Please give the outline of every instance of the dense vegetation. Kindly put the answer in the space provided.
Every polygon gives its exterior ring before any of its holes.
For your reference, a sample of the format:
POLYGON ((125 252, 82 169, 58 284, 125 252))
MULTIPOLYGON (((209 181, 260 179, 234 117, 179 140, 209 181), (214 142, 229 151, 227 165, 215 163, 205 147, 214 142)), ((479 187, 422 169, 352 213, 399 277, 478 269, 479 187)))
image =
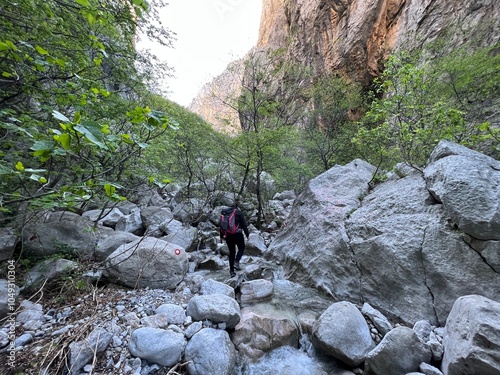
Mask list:
POLYGON ((423 167, 430 152, 440 139, 448 139, 499 156, 499 128, 494 126, 500 95, 500 56, 498 46, 473 50, 468 46, 442 57, 431 49, 418 55, 400 53, 391 57, 382 76, 375 81, 371 92, 335 75, 319 76, 306 67, 288 60, 284 51, 261 51, 250 54, 241 75, 241 92, 225 104, 237 111, 243 131, 235 136, 217 133, 199 117, 160 96, 159 83, 170 69, 151 54, 139 55, 135 48, 135 36, 142 32, 166 45, 171 45, 172 35, 159 23, 155 10, 163 4, 154 1, 149 9, 144 1, 48 0, 42 4, 34 0, 22 0, 3 5, 0 23, 0 208, 6 218, 30 208, 56 208, 84 209, 90 201, 115 202, 131 196, 129 189, 146 185, 163 188, 172 183, 183 183, 185 196, 202 198, 207 205, 219 191, 230 191, 238 195, 254 193, 259 222, 265 220, 265 202, 277 191, 288 189, 301 190, 310 179, 333 166, 360 157, 379 167, 378 179, 402 160, 419 170, 423 167))

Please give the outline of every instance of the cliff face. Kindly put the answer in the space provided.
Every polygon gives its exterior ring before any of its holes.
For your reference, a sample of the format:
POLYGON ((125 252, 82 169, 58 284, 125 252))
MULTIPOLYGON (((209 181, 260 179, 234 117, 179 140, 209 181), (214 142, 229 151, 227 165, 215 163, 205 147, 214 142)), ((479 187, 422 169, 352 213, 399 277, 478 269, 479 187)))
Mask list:
POLYGON ((199 115, 206 121, 212 124, 213 128, 218 131, 234 134, 240 131, 239 118, 234 103, 234 98, 238 97, 241 91, 241 82, 244 64, 244 57, 229 64, 223 73, 215 78, 210 82, 204 85, 190 105, 188 109, 199 115))
MULTIPOLYGON (((288 52, 289 56, 312 67, 319 73, 336 71, 366 86, 381 73, 386 58, 393 51, 399 49, 412 50, 422 48, 438 39, 444 42, 440 52, 445 53, 454 49, 466 42, 473 40, 476 45, 491 45, 500 41, 500 2, 496 0, 470 0, 466 2, 455 0, 263 0, 263 8, 257 48, 285 48, 288 52)), ((209 103, 199 97, 197 108, 191 108, 211 123, 217 121, 209 115, 209 103)))
POLYGON ((465 2, 457 0, 264 0, 258 47, 285 47, 294 58, 313 67, 319 72, 339 71, 365 85, 380 73, 387 56, 396 49, 414 50, 422 48, 440 38, 444 39, 443 52, 454 49, 473 38, 478 44, 491 45, 500 41, 500 2, 492 0, 478 0, 465 2))

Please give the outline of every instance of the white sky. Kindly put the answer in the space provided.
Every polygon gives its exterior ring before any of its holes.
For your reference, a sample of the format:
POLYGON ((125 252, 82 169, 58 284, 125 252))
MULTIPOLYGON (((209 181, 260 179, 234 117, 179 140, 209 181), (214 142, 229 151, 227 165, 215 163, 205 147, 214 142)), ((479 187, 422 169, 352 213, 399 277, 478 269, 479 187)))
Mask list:
POLYGON ((170 0, 168 5, 162 11, 162 24, 177 34, 177 39, 174 43, 174 48, 164 48, 158 45, 153 47, 155 53, 165 59, 167 63, 175 69, 175 78, 167 80, 168 87, 170 92, 169 98, 179 104, 187 107, 203 85, 222 72, 229 63, 244 55, 256 44, 262 7, 262 0, 170 0))

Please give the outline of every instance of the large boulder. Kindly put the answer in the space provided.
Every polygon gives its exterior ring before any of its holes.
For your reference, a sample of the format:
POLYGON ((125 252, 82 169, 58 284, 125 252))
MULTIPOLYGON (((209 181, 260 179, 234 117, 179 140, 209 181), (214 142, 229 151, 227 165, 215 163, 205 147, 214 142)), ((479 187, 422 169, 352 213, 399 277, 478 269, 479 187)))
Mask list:
POLYGON ((176 364, 181 360, 186 344, 186 340, 183 334, 170 330, 148 327, 143 327, 135 330, 130 337, 129 350, 132 355, 163 366, 172 366, 176 364))
POLYGON ((13 255, 17 239, 17 236, 12 228, 4 227, 0 229, 0 262, 10 259, 13 255))
POLYGON ((461 231, 470 235, 475 238, 485 240, 500 240, 500 162, 481 154, 472 152, 466 148, 446 141, 441 141, 431 155, 431 164, 424 170, 427 187, 434 197, 443 204, 446 213, 461 231))
POLYGON ((109 256, 104 263, 105 270, 103 275, 112 280, 130 287, 139 288, 146 288, 144 287, 174 289, 182 280, 186 274, 188 269, 188 257, 184 249, 156 238, 149 237, 145 237, 128 244, 122 245, 109 256))
POLYGON ((34 291, 35 289, 40 287, 45 283, 49 284, 63 275, 67 274, 78 268, 78 263, 65 259, 47 259, 40 262, 30 269, 26 275, 24 289, 27 291, 34 291))
POLYGON ((96 260, 100 261, 104 261, 105 259, 122 245, 130 243, 136 241, 140 239, 140 237, 133 234, 133 233, 121 231, 112 231, 106 236, 102 236, 98 241, 95 251, 94 255, 96 260))
POLYGON ((411 328, 400 326, 390 331, 377 346, 366 356, 365 367, 368 375, 400 375, 418 371, 419 365, 423 362, 428 363, 431 359, 431 353, 430 348, 420 341, 417 335, 411 328))
MULTIPOLYGON (((265 257, 279 261, 290 279, 305 285, 316 287, 334 298, 354 302, 365 301, 389 317, 400 319, 409 325, 425 318, 438 327, 443 325, 456 299, 463 295, 480 293, 489 298, 500 300, 500 275, 498 271, 500 262, 500 241, 484 238, 495 238, 499 222, 499 199, 498 162, 477 152, 445 142, 437 146, 425 175, 411 171, 395 174, 387 181, 368 191, 368 184, 375 169, 365 163, 355 161, 343 167, 336 166, 311 181, 306 189, 297 199, 287 221, 265 253, 265 257), (467 196, 477 194, 475 199, 489 206, 473 220, 468 206, 451 197, 462 184, 467 184, 467 196), (447 158, 466 158, 470 170, 481 171, 470 174, 458 172, 456 163, 444 163, 447 158), (467 180, 480 180, 483 186, 472 189, 476 182, 467 180), (459 221, 477 224, 460 226, 459 221), (433 163, 439 163, 439 167, 433 167, 433 163), (429 188, 435 189, 430 195, 429 188)), ((464 191, 456 195, 465 198, 464 191)), ((478 202, 476 211, 482 209, 478 202)))
POLYGON ((218 294, 213 294, 209 295, 199 295, 192 298, 188 303, 186 313, 195 320, 209 320, 214 323, 225 323, 227 328, 234 328, 240 320, 240 308, 236 300, 226 295, 218 294))
POLYGON ((205 328, 193 335, 186 347, 185 354, 185 359, 188 364, 188 373, 191 375, 230 375, 234 374, 234 369, 236 361, 236 351, 234 346, 230 339, 229 335, 226 331, 210 328, 205 328))
POLYGON ((233 288, 226 284, 212 279, 208 279, 203 281, 201 285, 201 291, 203 295, 220 294, 225 295, 231 298, 235 299, 235 292, 233 288))
POLYGON ((373 346, 370 330, 365 319, 356 306, 349 302, 344 301, 332 304, 320 317, 313 326, 312 342, 314 346, 326 353, 340 360, 350 366, 355 367, 359 365, 364 361, 366 356, 373 346))
POLYGON ((245 249, 245 255, 248 255, 261 256, 267 251, 267 247, 265 243, 265 241, 260 234, 256 233, 250 233, 245 249))
POLYGON ((118 209, 119 208, 113 207, 115 208, 102 209, 98 209, 86 211, 82 213, 82 217, 87 217, 94 222, 98 222, 98 224, 108 227, 114 228, 119 220, 124 216, 123 212, 118 209))
POLYGON ((272 298, 274 291, 274 286, 272 282, 264 279, 259 279, 255 280, 246 281, 242 282, 240 286, 241 295, 240 300, 241 305, 248 305, 269 300, 272 298))
POLYGON ((261 357, 267 352, 273 349, 284 346, 298 347, 299 337, 299 330, 295 322, 289 314, 282 311, 277 310, 269 305, 263 305, 243 308, 241 312, 241 319, 231 336, 233 342, 238 350, 250 359, 255 360, 261 357))
POLYGON ((150 206, 142 209, 140 213, 142 222, 146 230, 147 235, 155 237, 159 237, 162 233, 162 226, 166 225, 173 220, 173 215, 170 209, 164 207, 150 206))
POLYGON ((346 223, 350 240, 350 245, 360 273, 360 296, 374 306, 409 323, 428 318, 434 325, 443 325, 454 302, 461 295, 478 293, 482 290, 489 296, 494 297, 500 295, 500 289, 495 287, 495 283, 500 283, 500 277, 481 256, 463 241, 462 235, 450 226, 442 205, 436 203, 428 193, 424 180, 418 175, 411 175, 404 178, 382 184, 363 200, 363 206, 351 214, 346 223))
POLYGON ((136 208, 131 210, 129 214, 125 215, 117 221, 115 226, 115 230, 120 231, 132 233, 136 235, 141 236, 144 234, 145 230, 142 220, 141 216, 141 212, 139 208, 136 208))
POLYGON ((98 242, 101 237, 106 236, 113 231, 111 228, 96 226, 91 219, 68 212, 53 212, 47 217, 31 225, 27 225, 24 229, 22 234, 23 248, 23 255, 27 256, 32 255, 40 256, 43 255, 52 255, 56 253, 65 253, 78 254, 85 257, 92 257, 96 248, 98 242))
POLYGON ((171 243, 176 244, 182 247, 187 251, 193 251, 197 249, 197 241, 196 243, 197 235, 197 229, 193 227, 184 227, 174 233, 171 233, 161 238, 166 241, 171 243))
POLYGON ((361 160, 356 160, 344 166, 336 166, 310 181, 305 191, 297 198, 287 221, 269 247, 265 257, 273 258, 282 263, 286 270, 294 270, 290 274, 290 279, 303 285, 315 286, 334 296, 339 299, 348 300, 353 297, 353 291, 359 291, 359 272, 352 258, 352 252, 349 246, 349 238, 345 228, 344 221, 348 214, 360 207, 362 197, 368 193, 369 184, 376 170, 375 167, 361 160))
POLYGON ((445 375, 467 374, 495 375, 500 374, 500 303, 478 295, 470 295, 458 298, 453 306, 446 323, 443 343, 445 350, 442 363, 442 370, 445 375))

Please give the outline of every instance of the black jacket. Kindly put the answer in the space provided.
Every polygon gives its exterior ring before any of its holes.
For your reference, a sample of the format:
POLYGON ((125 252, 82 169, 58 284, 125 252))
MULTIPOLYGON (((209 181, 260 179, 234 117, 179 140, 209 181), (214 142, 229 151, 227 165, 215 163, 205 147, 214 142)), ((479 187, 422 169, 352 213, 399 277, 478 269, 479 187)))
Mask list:
MULTIPOLYGON (((227 234, 227 236, 229 236, 236 235, 242 231, 243 231, 248 239, 249 235, 249 231, 243 214, 242 211, 237 208, 236 209, 235 221, 239 228, 238 232, 235 234, 227 234)), ((225 233, 220 228, 220 238, 224 238, 225 237, 225 233)), ((227 209, 226 209, 222 211, 229 210, 227 209)))

